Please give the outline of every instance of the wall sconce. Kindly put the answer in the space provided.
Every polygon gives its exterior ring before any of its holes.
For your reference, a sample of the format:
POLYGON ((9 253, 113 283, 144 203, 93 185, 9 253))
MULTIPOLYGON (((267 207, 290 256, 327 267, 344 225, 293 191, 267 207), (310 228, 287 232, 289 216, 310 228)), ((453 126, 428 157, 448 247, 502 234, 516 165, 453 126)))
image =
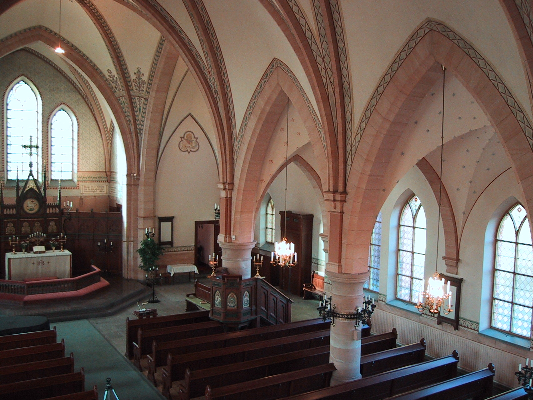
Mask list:
POLYGON ((367 325, 376 307, 374 300, 369 297, 364 300, 362 308, 357 308, 355 312, 341 313, 335 311, 336 305, 331 305, 331 295, 329 298, 325 298, 317 309, 321 318, 325 321, 330 318, 332 322, 332 326, 335 326, 335 318, 339 318, 349 320, 355 320, 354 327, 358 327, 362 323, 367 325))

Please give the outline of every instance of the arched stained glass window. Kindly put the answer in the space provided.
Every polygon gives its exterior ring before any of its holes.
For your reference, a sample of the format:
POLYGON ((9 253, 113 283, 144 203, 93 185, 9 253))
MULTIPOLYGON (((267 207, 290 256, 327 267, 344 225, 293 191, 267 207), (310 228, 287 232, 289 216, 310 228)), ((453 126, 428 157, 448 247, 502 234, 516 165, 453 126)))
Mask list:
POLYGON ((533 303, 533 254, 530 227, 527 214, 522 205, 516 204, 503 216, 496 234, 496 247, 492 302, 492 315, 491 326, 496 329, 529 338, 531 330, 533 303))
POLYGON ((76 167, 76 127, 75 120, 71 116, 64 108, 60 108, 53 116, 51 120, 51 134, 50 157, 51 179, 62 180, 73 180, 76 167))
POLYGON ((369 280, 365 283, 364 287, 371 290, 375 291, 379 291, 379 284, 380 262, 381 239, 382 215, 380 211, 377 217, 372 233, 369 251, 369 260, 368 262, 370 275, 369 280))
POLYGON ((272 198, 270 198, 267 204, 266 209, 266 242, 270 243, 274 243, 275 237, 275 208, 274 203, 272 198))
POLYGON ((409 200, 403 207, 400 218, 397 275, 396 298, 410 302, 415 302, 419 292, 423 291, 424 268, 426 245, 426 218, 423 206, 417 196, 413 196, 409 200))
POLYGON ((40 178, 40 171, 42 171, 41 126, 41 100, 39 94, 25 80, 21 79, 14 84, 7 94, 6 105, 6 161, 7 179, 17 179, 17 175, 22 179, 27 178, 29 171, 29 163, 33 160, 33 173, 36 178, 40 178), (22 146, 31 144, 39 148, 31 148, 32 156, 30 161, 30 149, 26 149, 22 146))

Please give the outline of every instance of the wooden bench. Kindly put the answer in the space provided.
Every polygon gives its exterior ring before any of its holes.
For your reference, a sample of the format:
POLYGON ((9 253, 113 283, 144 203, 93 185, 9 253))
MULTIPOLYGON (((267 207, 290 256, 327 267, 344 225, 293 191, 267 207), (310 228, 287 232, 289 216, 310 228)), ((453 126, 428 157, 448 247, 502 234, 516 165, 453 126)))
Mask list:
POLYGON ((186 294, 186 311, 201 310, 210 310, 211 308, 210 301, 211 303, 211 287, 200 282, 196 279, 194 286, 195 292, 193 293, 186 294))
POLYGON ((70 373, 74 372, 74 360, 72 352, 70 357, 63 357, 54 359, 37 361, 33 362, 0 367, 0 385, 25 380, 41 378, 50 376, 70 373))
POLYGON ((229 364, 295 351, 322 346, 329 345, 330 333, 329 329, 326 330, 295 335, 287 337, 274 339, 211 350, 207 350, 183 355, 175 355, 169 354, 167 358, 167 364, 162 370, 163 387, 162 392, 164 396, 170 399, 170 392, 173 382, 184 379, 186 367, 192 370, 197 370, 229 364))
POLYGON ((80 372, 58 375, 42 378, 22 381, 0 385, 0 392, 4 398, 12 400, 38 400, 45 399, 50 397, 63 395, 85 391, 85 379, 83 369, 80 372))
POLYGON ((310 349, 303 350, 247 361, 216 367, 193 371, 187 368, 185 374, 185 380, 179 385, 178 392, 178 398, 181 400, 188 400, 191 398, 204 396, 207 384, 212 388, 220 387, 266 377, 273 375, 325 364, 329 363, 329 346, 324 346, 310 349))
POLYGON ((152 342, 155 340, 160 343, 177 339, 184 339, 216 334, 224 332, 224 325, 217 321, 208 321, 184 325, 172 326, 164 328, 145 330, 141 328, 138 329, 136 342, 133 342, 133 347, 134 365, 142 372, 141 362, 141 358, 145 355, 149 354, 152 348, 152 342))
POLYGON ((53 329, 33 332, 9 335, 4 336, 0 336, 0 351, 17 348, 33 346, 37 345, 55 343, 57 340, 57 335, 55 327, 53 329))
POLYGON ((96 384, 93 388, 93 390, 75 393, 68 394, 54 397, 50 397, 42 400, 98 400, 98 396, 97 387, 96 384))
POLYGON ((379 400, 438 382, 453 378, 457 375, 458 355, 455 350, 451 356, 440 358, 368 377, 344 383, 331 387, 309 392, 299 395, 283 398, 283 400, 350 400, 354 399, 379 400))
POLYGON ((319 300, 323 300, 325 294, 324 285, 324 277, 320 275, 316 271, 312 271, 312 279, 311 283, 303 283, 303 299, 314 298, 318 298, 319 300))
POLYGON ((471 373, 414 391, 391 397, 388 399, 403 400, 442 400, 446 399, 461 400, 471 399, 474 400, 482 400, 492 395, 493 381, 495 372, 493 364, 489 364, 488 368, 471 373))
POLYGON ((56 343, 19 348, 0 351, 0 364, 2 367, 19 364, 65 357, 65 348, 64 339, 60 343, 56 343))
POLYGON ((155 384, 155 375, 156 369, 166 364, 167 360, 168 354, 177 355, 190 353, 205 350, 227 347, 235 345, 255 342, 309 332, 329 329, 330 322, 325 322, 321 319, 307 320, 238 331, 193 338, 188 340, 177 340, 168 342, 160 343, 155 340, 152 344, 152 352, 148 356, 148 372, 147 376, 150 381, 155 384))
POLYGON ((424 361, 426 346, 425 340, 421 339, 419 343, 409 345, 362 356, 360 363, 360 372, 363 377, 371 376, 375 374, 410 365, 424 361))
POLYGON ((209 311, 198 311, 188 313, 174 314, 165 316, 161 316, 145 319, 132 319, 126 318, 126 357, 130 360, 133 356, 133 343, 137 337, 137 332, 139 328, 146 330, 153 329, 157 329, 172 326, 189 324, 195 322, 202 322, 209 321, 209 311))
POLYGON ((528 399, 528 395, 526 391, 521 387, 520 387, 491 397, 486 400, 526 400, 528 399))
POLYGON ((391 332, 387 332, 382 334, 368 336, 361 339, 361 354, 362 356, 382 351, 391 349, 396 348, 397 342, 397 333, 396 328, 393 328, 391 332))
POLYGON ((206 387, 205 396, 206 400, 235 400, 256 399, 267 400, 278 399, 285 396, 302 393, 309 390, 315 390, 329 386, 332 374, 336 369, 332 362, 328 364, 307 368, 301 370, 284 373, 238 384, 230 385, 214 389, 209 386, 206 387))

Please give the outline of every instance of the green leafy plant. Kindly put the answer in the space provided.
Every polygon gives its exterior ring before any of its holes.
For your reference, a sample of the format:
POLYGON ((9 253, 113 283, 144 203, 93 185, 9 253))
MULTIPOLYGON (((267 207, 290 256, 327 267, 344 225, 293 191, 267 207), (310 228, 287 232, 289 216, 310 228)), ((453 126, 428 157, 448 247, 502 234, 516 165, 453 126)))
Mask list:
POLYGON ((152 237, 147 237, 140 242, 140 246, 137 251, 141 259, 141 263, 138 267, 147 272, 155 271, 157 268, 156 262, 160 257, 163 251, 159 244, 154 241, 152 237))

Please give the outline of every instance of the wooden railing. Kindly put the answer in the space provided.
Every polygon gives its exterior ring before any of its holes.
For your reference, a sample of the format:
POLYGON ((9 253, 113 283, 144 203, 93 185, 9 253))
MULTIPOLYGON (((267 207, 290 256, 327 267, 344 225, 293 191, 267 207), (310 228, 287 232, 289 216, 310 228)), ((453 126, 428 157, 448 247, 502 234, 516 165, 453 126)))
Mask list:
POLYGON ((100 269, 93 265, 89 273, 73 278, 55 279, 36 281, 26 281, 0 280, 0 294, 20 296, 75 291, 85 288, 100 281, 100 269))

